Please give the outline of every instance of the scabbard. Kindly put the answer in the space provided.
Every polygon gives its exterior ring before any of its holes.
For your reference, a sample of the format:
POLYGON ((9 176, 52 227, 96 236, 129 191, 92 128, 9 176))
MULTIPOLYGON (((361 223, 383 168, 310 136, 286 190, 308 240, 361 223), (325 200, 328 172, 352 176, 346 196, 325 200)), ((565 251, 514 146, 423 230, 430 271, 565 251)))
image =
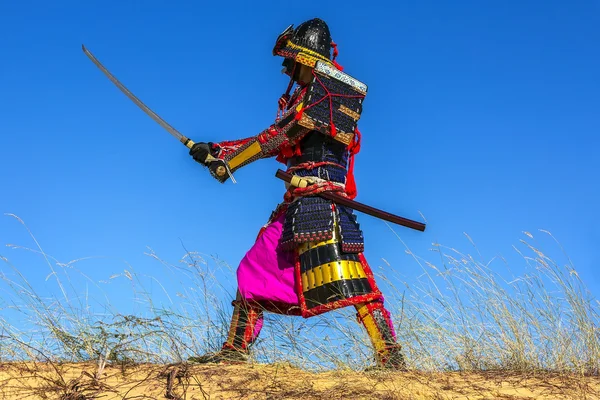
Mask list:
MULTIPOLYGON (((426 226, 425 224, 392 214, 342 196, 332 192, 323 192, 318 194, 318 196, 328 199, 336 203, 375 217, 384 220, 416 230, 420 231, 424 231, 426 226)), ((285 172, 279 168, 275 176, 284 181, 290 183, 294 175, 285 172)))

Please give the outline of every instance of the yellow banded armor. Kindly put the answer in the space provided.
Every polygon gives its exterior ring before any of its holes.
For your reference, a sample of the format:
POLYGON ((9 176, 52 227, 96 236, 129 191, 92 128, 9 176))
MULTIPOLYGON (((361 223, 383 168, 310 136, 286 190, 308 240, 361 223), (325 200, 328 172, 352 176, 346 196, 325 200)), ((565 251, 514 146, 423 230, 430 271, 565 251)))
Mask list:
POLYGON ((338 224, 334 224, 333 234, 331 239, 319 242, 307 242, 299 245, 298 250, 300 279, 304 304, 304 309, 309 311, 320 306, 354 298, 354 297, 372 294, 376 292, 367 276, 365 269, 358 254, 342 252, 336 228, 338 224))

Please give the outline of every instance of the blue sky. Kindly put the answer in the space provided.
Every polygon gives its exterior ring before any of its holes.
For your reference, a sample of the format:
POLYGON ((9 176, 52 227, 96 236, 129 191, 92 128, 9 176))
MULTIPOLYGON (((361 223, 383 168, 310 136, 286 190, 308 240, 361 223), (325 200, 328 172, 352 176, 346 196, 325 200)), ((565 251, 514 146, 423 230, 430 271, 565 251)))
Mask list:
MULTIPOLYGON (((162 274, 162 266, 144 254, 149 247, 174 264, 185 252, 183 247, 218 257, 235 267, 283 195, 283 184, 273 176, 280 165, 273 159, 253 163, 235 173, 238 184, 220 184, 187 154, 187 150, 118 91, 80 51, 84 43, 126 86, 181 132, 197 141, 218 141, 255 135, 274 121, 277 100, 288 84, 281 72, 281 59, 270 55, 276 36, 286 27, 317 16, 327 21, 340 51, 338 62, 352 75, 370 86, 360 124, 364 144, 356 159, 357 200, 412 219, 428 219, 425 233, 394 226, 397 235, 419 256, 432 260, 431 243, 441 243, 467 253, 481 253, 482 261, 504 256, 516 275, 524 264, 514 250, 525 231, 533 233, 541 248, 562 261, 561 249, 537 230, 546 229, 557 238, 596 298, 600 293, 599 251, 600 91, 600 5, 599 1, 420 2, 379 2, 309 3, 298 5, 252 2, 57 2, 25 1, 0 3, 0 212, 16 214, 25 221, 45 251, 63 262, 93 255, 102 258, 79 263, 79 268, 97 282, 130 267, 144 274, 162 274), (478 245, 475 251, 464 232, 478 245)), ((374 268, 385 265, 383 258, 409 283, 421 273, 385 222, 360 214, 366 240, 366 256, 374 268)), ((38 255, 4 247, 4 243, 34 247, 25 228, 12 217, 0 216, 0 253, 22 269, 33 283, 43 289, 50 269, 38 255)), ((117 306, 127 307, 129 296, 117 297, 117 306)))

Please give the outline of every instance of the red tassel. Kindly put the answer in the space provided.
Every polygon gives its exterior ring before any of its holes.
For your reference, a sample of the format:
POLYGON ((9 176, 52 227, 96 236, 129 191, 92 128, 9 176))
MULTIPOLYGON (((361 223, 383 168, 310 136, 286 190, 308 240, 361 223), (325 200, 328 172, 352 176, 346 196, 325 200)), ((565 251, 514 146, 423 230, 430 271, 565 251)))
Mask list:
POLYGON ((354 169, 354 154, 350 155, 349 167, 345 187, 347 196, 351 199, 353 199, 357 196, 357 192, 355 180, 353 171, 354 169))
POLYGON ((351 199, 355 198, 357 194, 357 190, 353 171, 354 169, 354 157, 360 150, 361 134, 357 126, 355 129, 355 134, 352 141, 348 147, 350 155, 348 172, 346 182, 346 192, 347 196, 351 199))
POLYGON ((334 121, 331 121, 330 128, 330 132, 332 137, 335 137, 337 135, 337 131, 336 127, 333 122, 334 121))

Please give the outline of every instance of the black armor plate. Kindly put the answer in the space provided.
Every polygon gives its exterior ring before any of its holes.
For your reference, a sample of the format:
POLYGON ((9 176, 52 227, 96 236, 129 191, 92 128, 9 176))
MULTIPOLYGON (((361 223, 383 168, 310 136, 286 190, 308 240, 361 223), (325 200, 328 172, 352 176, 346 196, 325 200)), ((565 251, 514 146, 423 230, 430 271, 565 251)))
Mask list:
POLYGON ((303 105, 304 109, 299 125, 313 130, 317 130, 324 134, 332 136, 331 118, 335 127, 335 139, 348 145, 353 138, 355 129, 362 112, 362 103, 366 95, 367 88, 365 84, 329 65, 320 61, 315 64, 315 78, 308 88, 303 105))

